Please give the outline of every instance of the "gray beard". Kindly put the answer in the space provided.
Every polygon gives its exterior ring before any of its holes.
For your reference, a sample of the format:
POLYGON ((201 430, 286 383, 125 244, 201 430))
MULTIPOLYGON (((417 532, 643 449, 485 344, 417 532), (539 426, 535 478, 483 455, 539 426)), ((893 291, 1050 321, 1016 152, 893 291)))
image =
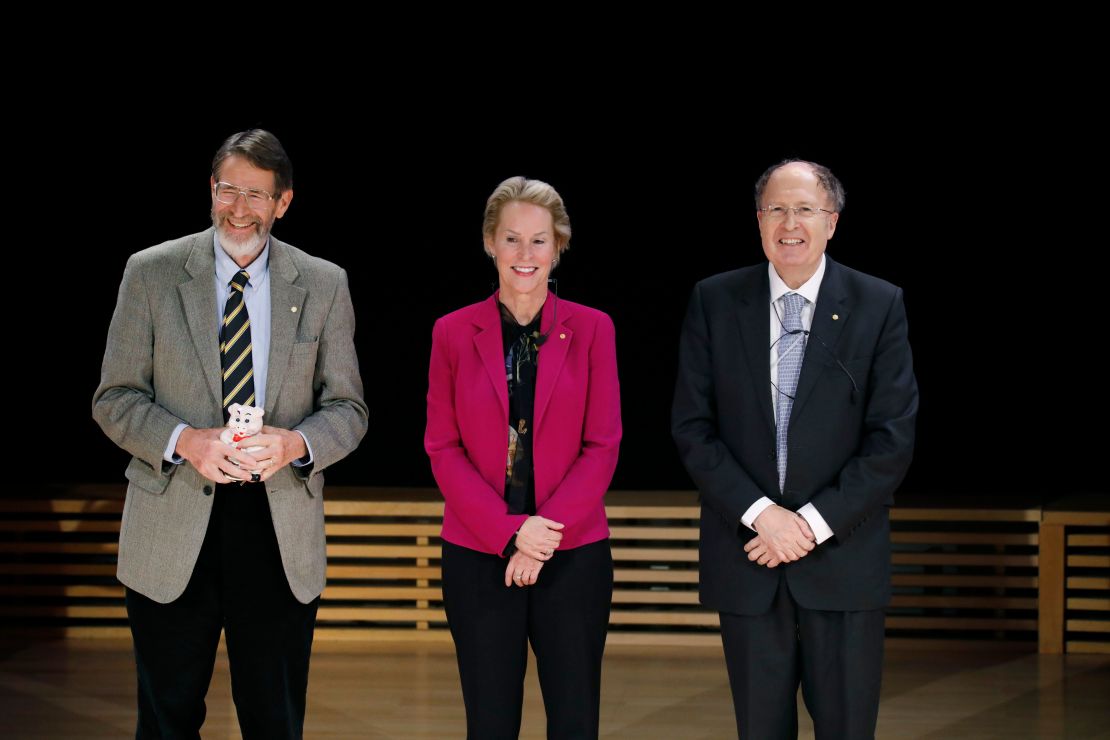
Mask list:
POLYGON ((242 242, 232 235, 227 233, 213 213, 213 224, 219 234, 221 247, 229 257, 238 263, 240 259, 257 257, 261 252, 268 238, 268 231, 254 234, 242 242))

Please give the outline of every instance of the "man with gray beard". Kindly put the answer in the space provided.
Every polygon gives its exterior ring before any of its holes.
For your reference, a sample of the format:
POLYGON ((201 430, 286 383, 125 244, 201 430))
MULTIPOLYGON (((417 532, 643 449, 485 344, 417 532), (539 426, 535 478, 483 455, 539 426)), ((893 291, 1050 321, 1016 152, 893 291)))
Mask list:
POLYGON ((125 475, 129 482, 121 526, 117 576, 124 585, 138 673, 138 737, 197 737, 205 716, 205 699, 222 630, 226 637, 236 711, 244 738, 294 738, 302 735, 311 644, 326 565, 322 490, 325 469, 354 450, 367 429, 367 413, 353 340, 354 314, 345 270, 269 236, 272 225, 287 212, 293 197, 291 164, 280 142, 269 132, 256 129, 229 136, 214 157, 210 182, 213 227, 139 252, 128 259, 111 325, 92 414, 105 433, 132 456, 125 475), (234 405, 262 408, 264 427, 246 445, 219 439, 234 405))

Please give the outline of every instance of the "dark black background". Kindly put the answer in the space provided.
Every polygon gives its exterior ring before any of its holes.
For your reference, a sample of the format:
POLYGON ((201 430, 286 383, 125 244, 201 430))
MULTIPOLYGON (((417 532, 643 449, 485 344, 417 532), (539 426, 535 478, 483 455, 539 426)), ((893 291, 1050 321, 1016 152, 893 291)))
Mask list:
POLYGON ((98 431, 89 412, 119 279, 129 253, 208 227, 210 157, 229 133, 258 125, 281 138, 294 163, 295 195, 289 214, 274 227, 275 236, 347 268, 358 319, 356 339, 371 417, 370 430, 359 450, 328 473, 333 484, 433 486, 422 444, 431 325, 437 316, 487 296, 495 275, 481 248, 480 224, 485 199, 501 179, 518 174, 549 181, 564 195, 575 235, 557 272, 560 296, 608 311, 616 322, 625 434, 614 489, 691 488, 670 438, 669 417, 678 334, 690 289, 703 276, 763 260, 750 191, 766 165, 795 155, 827 164, 844 181, 848 201, 828 253, 843 263, 904 287, 921 398, 916 459, 903 489, 939 497, 971 492, 1006 498, 1023 492, 1047 499, 1072 490, 1101 490, 1101 400, 1096 373, 1077 377, 1067 368, 1086 316, 1069 298, 1095 268, 1077 256, 1074 229, 1053 230, 1067 209, 1054 208, 1053 157, 1069 158, 1072 143, 1020 114, 1038 112, 1005 91, 974 101, 973 90, 926 86, 892 97, 877 87, 831 107, 803 85, 746 90, 743 83, 686 85, 666 80, 637 88, 593 86, 589 95, 518 96, 481 88, 450 100, 414 87, 365 87, 302 99, 211 96, 194 106, 152 106, 110 90, 77 109, 59 105, 32 121, 33 143, 14 153, 36 177, 20 221, 21 305, 32 305, 49 326, 27 327, 31 350, 12 349, 36 368, 40 392, 21 394, 17 404, 37 436, 63 440, 63 449, 21 466, 18 477, 56 483, 121 482, 127 456, 98 431))

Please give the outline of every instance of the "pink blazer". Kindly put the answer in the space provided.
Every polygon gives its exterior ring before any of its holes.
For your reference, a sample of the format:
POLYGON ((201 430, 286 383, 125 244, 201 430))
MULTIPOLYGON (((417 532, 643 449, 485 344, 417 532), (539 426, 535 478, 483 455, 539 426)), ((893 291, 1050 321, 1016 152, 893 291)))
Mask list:
MULTIPOLYGON (((533 455, 537 514, 565 524, 561 549, 570 549, 605 539, 609 534, 603 499, 615 470, 622 431, 613 321, 605 313, 549 295, 542 312, 541 331, 549 330, 555 312, 558 321, 539 351, 533 426, 533 455)), ((429 375, 425 444, 435 479, 446 500, 442 536, 448 542, 485 553, 500 554, 528 515, 508 515, 504 493, 508 448, 508 397, 500 317, 496 295, 442 317, 434 325, 429 375)))

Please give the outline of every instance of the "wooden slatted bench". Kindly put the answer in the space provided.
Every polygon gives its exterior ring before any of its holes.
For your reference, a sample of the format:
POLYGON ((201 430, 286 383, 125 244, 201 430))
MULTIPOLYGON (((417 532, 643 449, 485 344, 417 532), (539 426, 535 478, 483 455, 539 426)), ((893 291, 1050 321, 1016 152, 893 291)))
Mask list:
POLYGON ((1039 640, 1040 651, 1047 653, 1075 652, 1088 653, 1110 653, 1110 497, 1106 493, 1068 496, 1045 508, 1041 528, 1041 580, 1039 617, 1042 627, 1039 640))
MULTIPOLYGON (((1069 512, 1016 504, 1009 508, 987 508, 974 501, 939 508, 934 499, 905 498, 891 511, 894 594, 887 618, 888 639, 897 645, 967 644, 969 640, 1048 651, 1105 651, 1110 623, 1110 521, 1106 512, 1069 512)), ((325 505, 328 546, 328 585, 321 602, 316 636, 324 640, 448 640, 439 579, 441 497, 434 489, 328 488, 325 505)), ((79 636, 125 636, 127 632, 122 588, 113 576, 123 491, 122 486, 74 486, 36 491, 35 498, 0 500, 0 621, 5 630, 79 636)), ((609 639, 612 644, 698 645, 719 643, 717 615, 697 604, 698 506, 696 493, 684 491, 613 491, 606 496, 616 573, 609 639)))

